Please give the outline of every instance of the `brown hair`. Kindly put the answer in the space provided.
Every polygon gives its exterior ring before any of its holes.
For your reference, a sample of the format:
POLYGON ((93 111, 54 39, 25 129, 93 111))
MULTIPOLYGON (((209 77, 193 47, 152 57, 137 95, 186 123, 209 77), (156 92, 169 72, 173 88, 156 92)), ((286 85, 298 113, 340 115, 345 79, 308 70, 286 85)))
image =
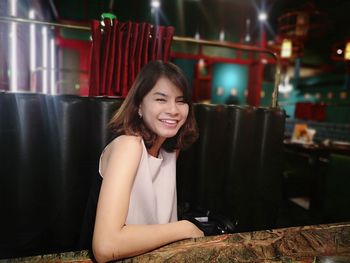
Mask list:
POLYGON ((122 105, 112 118, 109 124, 113 132, 118 136, 123 134, 141 136, 143 139, 147 148, 151 148, 158 136, 150 130, 139 116, 138 113, 139 106, 146 95, 150 92, 161 77, 165 77, 169 80, 182 91, 185 103, 189 104, 189 110, 187 118, 185 122, 178 132, 176 136, 166 139, 162 146, 167 151, 173 151, 176 149, 184 149, 190 146, 198 137, 198 132, 193 110, 193 106, 191 100, 191 92, 186 78, 180 69, 175 65, 169 62, 165 62, 159 60, 150 62, 142 68, 122 105))

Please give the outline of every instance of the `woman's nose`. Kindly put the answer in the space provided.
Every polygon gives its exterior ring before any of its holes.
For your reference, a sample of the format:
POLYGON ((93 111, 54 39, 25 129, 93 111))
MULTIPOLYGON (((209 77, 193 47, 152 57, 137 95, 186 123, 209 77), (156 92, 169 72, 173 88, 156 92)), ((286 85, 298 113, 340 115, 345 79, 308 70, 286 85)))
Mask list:
POLYGON ((177 114, 179 113, 179 111, 178 106, 176 102, 169 102, 168 109, 168 113, 170 114, 174 114, 172 115, 177 114))

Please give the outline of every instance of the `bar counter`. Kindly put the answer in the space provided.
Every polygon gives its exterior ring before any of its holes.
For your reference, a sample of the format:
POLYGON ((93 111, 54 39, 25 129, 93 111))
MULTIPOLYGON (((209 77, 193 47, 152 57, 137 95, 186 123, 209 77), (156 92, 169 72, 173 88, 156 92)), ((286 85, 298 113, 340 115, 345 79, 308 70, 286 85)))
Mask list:
POLYGON ((319 157, 327 157, 331 154, 335 154, 350 155, 350 143, 348 142, 344 142, 338 141, 331 142, 331 140, 328 144, 322 143, 314 143, 306 144, 293 142, 291 139, 284 139, 283 143, 284 145, 285 150, 289 151, 293 151, 295 152, 311 154, 318 158, 319 157))
MULTIPOLYGON (((274 262, 350 262, 350 221, 345 223, 329 224, 288 228, 232 234, 184 240, 170 244, 148 253, 135 257, 116 262, 274 262)), ((0 260, 0 262, 94 262, 90 251, 80 251, 20 258, 0 260)))

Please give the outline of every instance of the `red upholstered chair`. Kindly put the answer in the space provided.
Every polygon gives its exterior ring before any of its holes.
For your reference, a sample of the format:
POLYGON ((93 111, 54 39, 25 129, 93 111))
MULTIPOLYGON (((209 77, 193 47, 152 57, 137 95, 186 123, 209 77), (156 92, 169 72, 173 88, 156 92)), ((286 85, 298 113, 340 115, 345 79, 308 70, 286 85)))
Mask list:
POLYGON ((313 115, 312 112, 312 103, 308 102, 299 102, 296 104, 295 113, 295 118, 299 119, 310 120, 311 120, 313 115))
POLYGON ((325 121, 326 119, 326 106, 325 104, 321 104, 317 103, 312 105, 312 120, 319 121, 325 121))

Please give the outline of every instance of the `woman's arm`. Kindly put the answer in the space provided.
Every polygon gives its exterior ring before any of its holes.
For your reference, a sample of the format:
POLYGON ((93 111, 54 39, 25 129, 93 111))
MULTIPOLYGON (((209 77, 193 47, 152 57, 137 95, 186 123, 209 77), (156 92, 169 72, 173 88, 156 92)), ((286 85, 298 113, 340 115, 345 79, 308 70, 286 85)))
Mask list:
POLYGON ((95 226, 93 238, 93 251, 97 261, 102 262, 133 256, 152 250, 168 243, 186 238, 203 236, 203 232, 199 230, 196 226, 187 221, 181 221, 167 224, 155 225, 125 225, 126 218, 128 213, 129 201, 132 187, 142 153, 142 146, 140 138, 133 136, 121 136, 112 143, 103 157, 108 159, 101 161, 106 164, 102 166, 103 181, 101 187, 96 216, 95 226))

